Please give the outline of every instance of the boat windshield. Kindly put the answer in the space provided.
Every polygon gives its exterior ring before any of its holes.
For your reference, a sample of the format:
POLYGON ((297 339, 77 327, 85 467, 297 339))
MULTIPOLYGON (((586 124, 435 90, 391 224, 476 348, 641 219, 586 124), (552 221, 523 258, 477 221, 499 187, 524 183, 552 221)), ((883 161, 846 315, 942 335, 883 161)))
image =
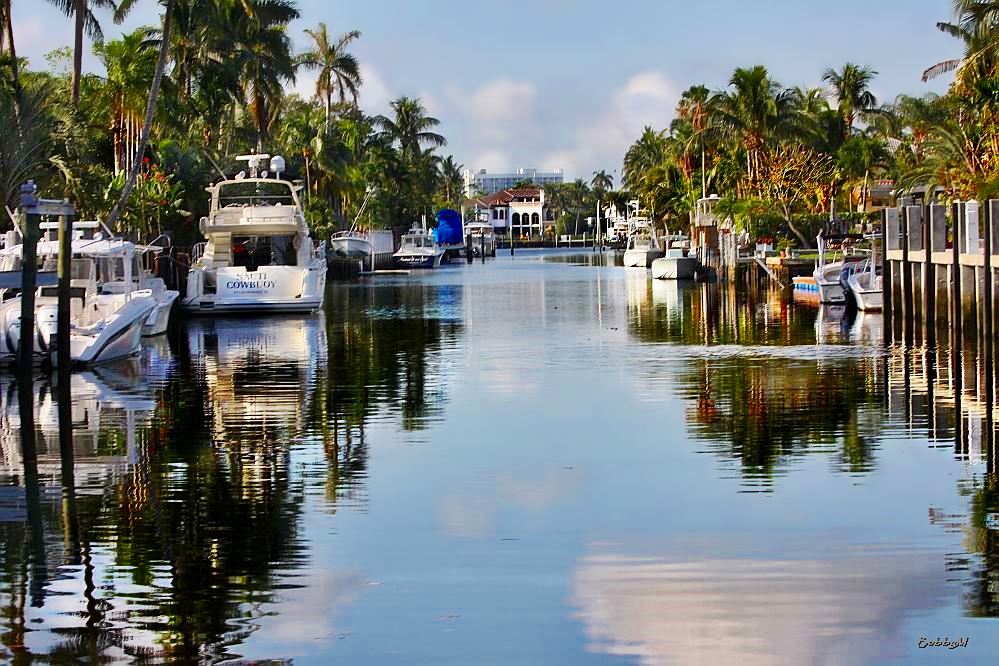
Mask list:
POLYGON ((294 246, 294 235, 266 235, 264 236, 232 236, 232 250, 233 266, 245 266, 251 271, 260 266, 297 266, 297 253, 294 246))
POLYGON ((282 181, 257 181, 237 181, 225 183, 220 186, 218 197, 218 204, 220 208, 237 206, 294 205, 293 189, 289 183, 282 181))
POLYGON ((428 237, 420 235, 408 236, 409 235, 403 237, 403 246, 408 247, 420 248, 432 246, 432 239, 428 237))
MULTIPOLYGON (((75 258, 71 259, 70 276, 71 280, 89 280, 93 279, 94 271, 94 260, 87 258, 75 258)), ((54 272, 58 271, 58 257, 46 257, 41 270, 54 272)))

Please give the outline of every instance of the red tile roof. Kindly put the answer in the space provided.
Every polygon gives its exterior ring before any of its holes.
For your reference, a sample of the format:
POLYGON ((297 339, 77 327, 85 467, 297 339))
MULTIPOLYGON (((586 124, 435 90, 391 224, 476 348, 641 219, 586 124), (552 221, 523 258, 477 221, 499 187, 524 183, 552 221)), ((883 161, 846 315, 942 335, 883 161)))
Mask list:
POLYGON ((496 206, 508 204, 515 199, 536 198, 540 198, 541 188, 520 188, 503 190, 473 200, 476 204, 486 207, 496 206))

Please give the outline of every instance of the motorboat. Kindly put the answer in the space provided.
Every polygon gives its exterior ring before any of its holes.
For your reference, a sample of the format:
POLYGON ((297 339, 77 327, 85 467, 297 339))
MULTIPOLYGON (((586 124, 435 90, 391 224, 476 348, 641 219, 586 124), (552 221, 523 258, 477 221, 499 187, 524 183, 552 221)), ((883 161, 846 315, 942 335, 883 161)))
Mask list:
POLYGON ((470 238, 470 250, 475 257, 487 256, 496 257, 496 242, 495 233, 491 223, 487 221, 477 221, 465 224, 465 232, 470 238))
MULTIPOLYGON (((70 267, 70 327, 69 354, 74 363, 88 365, 106 362, 134 354, 140 350, 143 327, 159 304, 151 289, 133 289, 136 283, 132 278, 133 261, 137 246, 123 239, 74 239, 71 244, 72 256, 70 267), (99 288, 98 270, 109 263, 119 262, 123 269, 121 292, 102 292, 99 288)), ((36 353, 49 356, 55 362, 55 344, 58 327, 58 286, 40 286, 36 292, 35 313, 37 332, 32 341, 36 353)), ((15 359, 21 344, 21 296, 17 295, 0 303, 0 359, 15 359)), ((38 256, 44 258, 43 270, 53 268, 58 259, 58 241, 43 241, 38 244, 38 256)), ((18 245, 3 250, 3 257, 20 257, 22 246, 18 245)))
POLYGON ((624 249, 627 244, 628 233, 630 228, 629 222, 623 217, 615 217, 608 220, 609 228, 605 238, 605 247, 612 249, 624 249))
POLYGON ((876 262, 872 256, 864 265, 862 270, 853 272, 847 279, 848 285, 855 299, 858 308, 862 311, 880 311, 883 306, 883 295, 882 276, 876 273, 876 262))
POLYGON ((375 190, 374 188, 368 186, 365 198, 350 228, 332 235, 330 239, 330 250, 336 257, 356 259, 369 262, 373 271, 374 265, 374 247, 369 234, 360 230, 358 222, 375 190))
MULTIPOLYGON (((72 231, 74 239, 71 245, 73 256, 77 258, 88 256, 97 263, 96 277, 98 294, 125 294, 123 253, 100 254, 101 248, 107 247, 99 243, 106 233, 110 239, 114 235, 98 220, 72 222, 72 231)), ((143 337, 160 335, 166 332, 174 303, 180 292, 167 288, 164 280, 153 273, 141 259, 161 253, 164 248, 156 245, 134 245, 131 255, 132 266, 130 291, 149 290, 156 300, 156 306, 142 326, 143 337)), ((43 222, 41 226, 46 238, 37 244, 36 254, 44 270, 56 271, 59 250, 57 241, 51 237, 58 226, 57 222, 43 222)), ((20 270, 21 245, 13 245, 0 253, 0 270, 20 270)))
POLYGON ((314 247, 298 194, 302 187, 280 178, 285 166, 283 158, 276 156, 270 160, 271 177, 261 167, 270 156, 264 153, 237 157, 249 164, 249 178, 244 172, 206 188, 210 195, 209 215, 200 220, 200 231, 206 240, 195 247, 192 266, 188 274, 186 295, 182 300, 182 307, 194 313, 261 312, 309 312, 323 307, 327 268, 325 242, 314 247))
POLYGON ((663 256, 663 251, 652 224, 646 218, 633 218, 628 236, 626 249, 624 255, 624 267, 634 267, 649 268, 654 260, 663 256))
POLYGON ((445 252, 443 248, 438 245, 432 234, 425 229, 419 227, 415 227, 402 236, 400 247, 394 254, 395 261, 401 266, 407 268, 423 268, 430 269, 439 267, 445 252))
POLYGON ((817 265, 813 271, 812 280, 808 285, 813 285, 821 303, 838 304, 846 303, 847 297, 846 288, 839 277, 845 268, 854 269, 863 259, 847 257, 845 248, 838 259, 828 260, 829 242, 851 238, 851 236, 826 237, 821 234, 817 238, 817 243, 819 255, 817 265))
POLYGON ((689 249, 690 245, 688 237, 680 234, 667 234, 662 241, 665 249, 662 257, 653 260, 651 265, 652 277, 656 279, 685 280, 693 279, 698 263, 697 258, 689 255, 689 249))

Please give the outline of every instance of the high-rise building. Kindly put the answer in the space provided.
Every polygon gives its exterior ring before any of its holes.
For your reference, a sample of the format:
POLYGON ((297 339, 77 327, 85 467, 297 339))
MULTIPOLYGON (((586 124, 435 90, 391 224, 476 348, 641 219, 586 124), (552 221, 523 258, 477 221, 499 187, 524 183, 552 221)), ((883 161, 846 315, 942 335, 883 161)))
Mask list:
POLYGON ((489 173, 484 169, 474 172, 470 170, 464 170, 464 190, 467 197, 491 194, 503 190, 511 188, 517 183, 528 182, 541 187, 553 183, 562 183, 564 178, 563 170, 559 168, 549 172, 541 171, 534 168, 521 168, 512 173, 489 173))

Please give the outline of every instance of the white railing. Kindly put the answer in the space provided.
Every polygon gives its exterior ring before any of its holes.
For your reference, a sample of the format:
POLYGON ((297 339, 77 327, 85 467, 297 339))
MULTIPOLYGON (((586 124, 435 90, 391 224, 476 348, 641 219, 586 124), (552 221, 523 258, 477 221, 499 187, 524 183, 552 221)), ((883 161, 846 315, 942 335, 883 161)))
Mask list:
POLYGON ((191 254, 191 261, 192 265, 198 261, 204 254, 206 246, 206 242, 200 242, 193 246, 191 254))

